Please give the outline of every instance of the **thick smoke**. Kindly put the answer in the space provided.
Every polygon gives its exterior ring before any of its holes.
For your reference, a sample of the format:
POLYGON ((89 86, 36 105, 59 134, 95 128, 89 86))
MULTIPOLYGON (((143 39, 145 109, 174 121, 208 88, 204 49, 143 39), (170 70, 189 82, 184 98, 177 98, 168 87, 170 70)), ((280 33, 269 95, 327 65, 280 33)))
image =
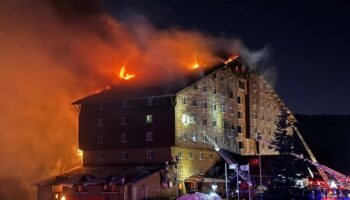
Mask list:
POLYGON ((73 166, 78 165, 80 161, 76 153, 77 145, 77 114, 70 102, 111 85, 124 83, 117 76, 122 65, 126 65, 126 70, 135 74, 132 84, 153 84, 176 78, 189 72, 195 62, 208 66, 222 61, 218 54, 238 53, 241 45, 239 40, 231 38, 218 38, 192 31, 173 28, 158 30, 144 18, 140 16, 135 16, 124 22, 119 21, 104 13, 100 6, 101 1, 85 0, 24 0, 20 1, 4 0, 0 9, 0 90, 1 96, 0 113, 0 123, 1 129, 0 140, 2 164, 0 166, 0 198, 13 200, 20 199, 35 199, 34 188, 29 186, 37 180, 53 174, 59 173, 73 166))

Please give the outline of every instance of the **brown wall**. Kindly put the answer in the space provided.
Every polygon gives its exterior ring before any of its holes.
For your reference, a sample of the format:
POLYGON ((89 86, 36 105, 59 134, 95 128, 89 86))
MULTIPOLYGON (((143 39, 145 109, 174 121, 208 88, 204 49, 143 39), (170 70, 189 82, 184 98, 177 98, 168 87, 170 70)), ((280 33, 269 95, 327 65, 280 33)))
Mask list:
POLYGON ((96 150, 117 149, 132 148, 169 146, 174 145, 174 107, 169 97, 163 97, 159 98, 154 98, 152 107, 147 105, 148 99, 146 98, 127 101, 127 108, 122 108, 122 101, 112 102, 103 102, 103 110, 99 111, 99 104, 83 104, 81 107, 81 111, 79 117, 79 148, 83 150, 96 150), (152 132, 154 136, 154 141, 146 141, 146 132, 152 132), (150 113, 153 117, 153 123, 146 123, 146 117, 150 113), (98 144, 97 136, 103 135, 103 144, 98 144), (121 138, 123 134, 127 134, 127 142, 122 142, 121 138), (103 127, 98 127, 98 119, 103 119, 103 127), (122 117, 126 118, 126 124, 122 124, 122 117))

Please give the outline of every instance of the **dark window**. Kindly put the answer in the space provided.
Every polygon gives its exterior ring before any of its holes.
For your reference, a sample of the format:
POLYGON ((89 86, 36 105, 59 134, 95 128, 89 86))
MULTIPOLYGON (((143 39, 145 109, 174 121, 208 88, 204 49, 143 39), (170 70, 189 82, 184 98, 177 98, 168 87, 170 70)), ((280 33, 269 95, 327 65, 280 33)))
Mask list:
POLYGON ((154 105, 153 104, 153 98, 148 98, 148 106, 154 105))
POLYGON ((203 108, 207 108, 207 102, 205 101, 203 101, 203 108))
POLYGON ((237 118, 238 116, 238 119, 242 119, 242 114, 243 116, 242 112, 238 112, 237 114, 238 114, 237 118))
POLYGON ((128 152, 122 152, 122 160, 128 160, 128 152))
POLYGON ((183 96, 182 101, 183 104, 187 104, 187 101, 185 97, 184 98, 183 96))
POLYGON ((207 125, 207 118, 203 118, 202 123, 203 125, 207 125))
POLYGON ((237 103, 239 104, 243 103, 241 101, 241 97, 239 95, 237 98, 237 103))
POLYGON ((239 89, 243 89, 244 91, 245 87, 244 82, 239 80, 238 83, 239 89))
POLYGON ((232 91, 230 91, 230 98, 233 99, 234 97, 234 95, 232 91))
POLYGON ((215 94, 216 94, 216 88, 214 86, 212 89, 212 93, 215 94))
POLYGON ((225 75, 221 74, 220 79, 222 81, 224 81, 224 76, 225 75))
POLYGON ((154 152, 152 151, 147 151, 147 159, 153 159, 154 157, 154 152))
POLYGON ((215 72, 212 76, 213 80, 216 80, 217 77, 215 72))
POLYGON ((225 90, 221 90, 221 96, 224 97, 225 95, 225 90))
POLYGON ((103 127, 103 118, 99 118, 97 121, 97 127, 103 127))
POLYGON ((126 134, 122 134, 121 137, 121 142, 128 142, 128 135, 126 134))
POLYGON ((126 117, 124 116, 122 117, 121 118, 121 123, 122 125, 126 125, 127 124, 126 119, 126 117))
POLYGON ((98 135, 97 140, 97 144, 103 144, 104 142, 104 135, 98 135))
POLYGON ((192 102, 192 106, 197 106, 197 102, 196 99, 193 99, 192 102))
POLYGON ((217 124, 216 120, 213 120, 212 122, 212 126, 215 127, 217 126, 217 124))
POLYGON ((242 149, 244 148, 243 145, 242 141, 239 141, 238 144, 239 148, 242 149))
POLYGON ((99 111, 101 112, 104 111, 104 104, 105 103, 101 102, 97 105, 99 105, 98 110, 99 111))
POLYGON ((237 126, 238 131, 237 129, 238 133, 242 133, 242 127, 241 126, 237 126))
POLYGON ((207 86, 205 85, 203 85, 203 91, 206 92, 207 92, 207 86))
POLYGON ((198 84, 194 84, 194 89, 198 89, 198 84))

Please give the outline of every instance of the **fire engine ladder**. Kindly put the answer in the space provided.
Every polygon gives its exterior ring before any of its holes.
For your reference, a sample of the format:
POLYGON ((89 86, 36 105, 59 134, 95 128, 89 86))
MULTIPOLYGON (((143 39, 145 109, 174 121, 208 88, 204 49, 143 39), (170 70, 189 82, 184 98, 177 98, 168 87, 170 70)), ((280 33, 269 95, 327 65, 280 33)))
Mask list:
MULTIPOLYGON (((293 129, 297 134, 302 143, 310 157, 312 162, 314 163, 318 163, 317 159, 316 158, 309 147, 301 134, 297 128, 298 127, 292 126, 293 129)), ((315 165, 314 165, 317 169, 320 174, 325 182, 329 185, 329 179, 324 170, 324 168, 320 167, 320 164, 319 166, 315 165)))
POLYGON ((304 160, 308 162, 314 166, 318 168, 320 168, 324 171, 328 173, 328 174, 336 179, 340 182, 345 183, 348 181, 348 177, 345 175, 339 172, 328 167, 317 162, 313 162, 312 160, 306 158, 305 159, 303 155, 301 155, 293 154, 293 153, 291 154, 299 159, 300 159, 304 160))
POLYGON ((232 158, 226 150, 222 148, 214 141, 208 136, 207 135, 205 131, 201 130, 200 129, 195 122, 195 125, 198 130, 199 131, 203 133, 204 137, 206 137, 209 141, 214 147, 217 152, 225 161, 229 166, 237 166, 235 167, 234 168, 235 172, 246 182, 250 185, 252 185, 252 182, 247 174, 241 170, 240 169, 237 162, 232 158))

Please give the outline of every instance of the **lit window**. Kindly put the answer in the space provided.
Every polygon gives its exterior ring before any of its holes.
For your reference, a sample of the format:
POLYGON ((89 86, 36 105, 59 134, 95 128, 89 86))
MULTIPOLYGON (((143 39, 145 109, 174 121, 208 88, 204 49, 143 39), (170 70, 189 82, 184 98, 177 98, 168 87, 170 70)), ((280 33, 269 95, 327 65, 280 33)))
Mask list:
POLYGON ((204 158, 203 152, 200 152, 200 160, 203 160, 204 158))
POLYGON ((103 152, 99 152, 98 155, 98 161, 104 161, 104 156, 103 152))
POLYGON ((182 151, 180 149, 177 154, 179 159, 182 159, 182 151))
POLYGON ((121 137, 121 142, 127 142, 128 140, 128 135, 126 134, 122 134, 121 137))
POLYGON ((128 152, 122 152, 122 160, 128 160, 128 152))
POLYGON ((154 157, 154 152, 152 151, 147 151, 147 159, 153 159, 154 157))
POLYGON ((193 159, 193 152, 191 151, 189 151, 189 156, 188 154, 189 159, 193 159))
POLYGON ((217 126, 217 124, 216 120, 213 120, 212 122, 212 126, 215 127, 217 126))
POLYGON ((104 142, 104 136, 102 135, 98 135, 97 140, 97 144, 103 144, 104 142))
POLYGON ((100 117, 97 121, 97 127, 103 127, 103 119, 101 118, 100 117))
POLYGON ((225 113, 225 106, 223 104, 221 107, 221 112, 225 113))
POLYGON ((214 102, 212 105, 212 110, 215 111, 216 111, 216 104, 214 102))
POLYGON ((124 117, 121 117, 121 123, 122 125, 126 125, 127 124, 126 121, 126 117, 122 116, 124 117))
POLYGON ((146 135, 146 141, 153 141, 153 133, 151 132, 147 132, 146 135))
POLYGON ((146 123, 153 123, 153 116, 151 114, 147 114, 149 115, 146 115, 146 123))
POLYGON ((192 141, 195 142, 197 141, 197 134, 193 134, 192 137, 192 141))
POLYGON ((148 106, 154 105, 153 104, 153 98, 148 98, 148 106))

